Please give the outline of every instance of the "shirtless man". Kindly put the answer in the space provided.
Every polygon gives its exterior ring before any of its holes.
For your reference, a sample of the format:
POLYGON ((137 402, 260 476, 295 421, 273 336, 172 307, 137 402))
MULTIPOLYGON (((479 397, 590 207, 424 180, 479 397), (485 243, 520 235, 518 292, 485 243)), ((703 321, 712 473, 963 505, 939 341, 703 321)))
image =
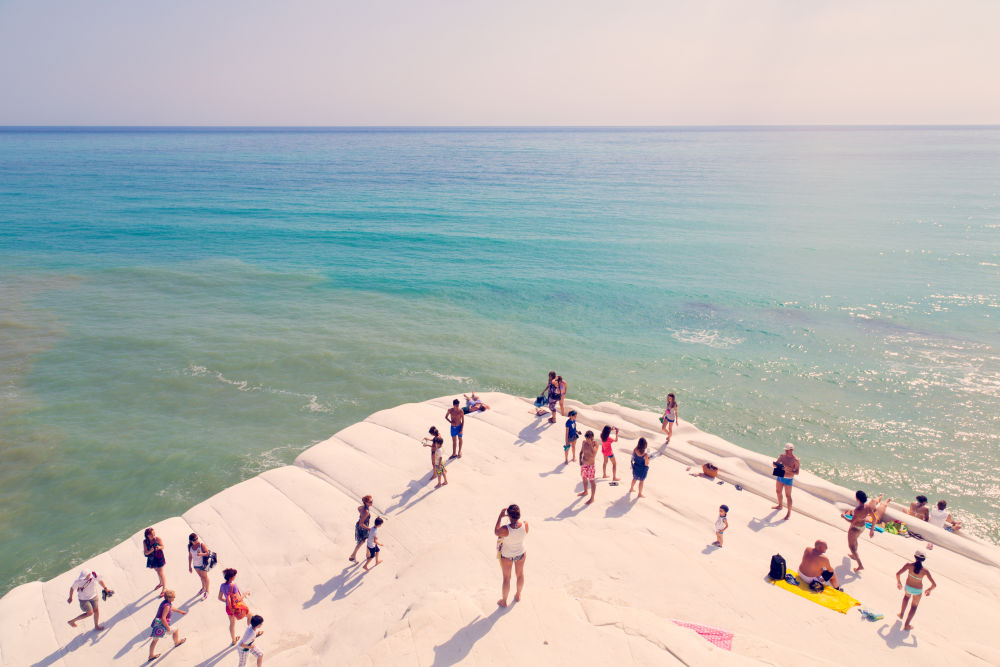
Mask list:
POLYGON ((853 510, 847 537, 850 558, 857 562, 857 567, 853 569, 855 573, 859 572, 864 569, 858 553, 858 539, 866 527, 868 513, 874 511, 874 507, 869 506, 867 495, 863 490, 856 491, 856 497, 858 504, 853 510))
POLYGON ((594 432, 589 430, 585 433, 585 437, 581 447, 580 457, 581 471, 581 476, 583 484, 583 491, 577 495, 581 497, 586 496, 589 482, 591 497, 585 504, 590 504, 594 502, 596 491, 596 467, 595 465, 598 448, 598 444, 594 437, 594 432))
POLYGON ((907 513, 921 520, 927 521, 929 517, 929 509, 927 505, 928 500, 926 496, 922 495, 918 495, 916 498, 916 502, 910 504, 909 509, 907 513))
POLYGON ((794 454, 794 445, 787 442, 784 452, 775 462, 784 465, 785 473, 785 477, 776 477, 776 492, 778 504, 771 509, 783 509, 782 493, 784 490, 784 498, 787 503, 787 513, 783 520, 789 520, 792 509, 792 500, 791 495, 794 476, 798 474, 800 470, 800 461, 794 454))
POLYGON ((798 570, 800 580, 808 584, 814 581, 831 585, 835 588, 839 589, 838 579, 828 558, 824 555, 829 546, 822 540, 817 540, 813 546, 805 549, 798 570))
POLYGON ((454 398, 452 407, 446 413, 446 420, 450 425, 450 432, 453 448, 453 454, 448 458, 461 458, 461 454, 463 438, 464 418, 465 414, 460 406, 460 401, 454 398), (456 440, 457 442, 457 454, 456 451, 456 440))

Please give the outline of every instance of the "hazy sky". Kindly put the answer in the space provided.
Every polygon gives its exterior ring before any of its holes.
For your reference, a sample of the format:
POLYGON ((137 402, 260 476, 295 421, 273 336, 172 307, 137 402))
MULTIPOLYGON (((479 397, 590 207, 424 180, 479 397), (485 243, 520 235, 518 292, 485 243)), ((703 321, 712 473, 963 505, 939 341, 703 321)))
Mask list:
POLYGON ((268 0, 0 0, 0 124, 512 125, 610 125, 880 123, 1000 124, 1000 3, 995 0, 687 0, 268 0))

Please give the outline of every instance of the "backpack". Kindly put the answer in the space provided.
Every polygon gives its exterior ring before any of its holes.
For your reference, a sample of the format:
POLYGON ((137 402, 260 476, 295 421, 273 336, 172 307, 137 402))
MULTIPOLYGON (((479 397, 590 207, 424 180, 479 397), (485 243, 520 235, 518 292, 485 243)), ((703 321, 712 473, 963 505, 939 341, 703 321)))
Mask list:
POLYGON ((771 557, 769 576, 773 580, 784 580, 786 573, 786 563, 784 558, 780 554, 776 554, 771 557))

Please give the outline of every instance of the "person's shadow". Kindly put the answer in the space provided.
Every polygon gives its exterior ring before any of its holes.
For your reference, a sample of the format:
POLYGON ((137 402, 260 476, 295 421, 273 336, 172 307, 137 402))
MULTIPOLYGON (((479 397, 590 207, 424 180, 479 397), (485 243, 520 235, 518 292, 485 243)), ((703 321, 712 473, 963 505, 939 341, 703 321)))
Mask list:
POLYGON ((557 466, 550 471, 543 472, 539 473, 539 476, 544 478, 552 475, 561 474, 566 471, 569 465, 564 463, 565 464, 557 464, 557 466))
POLYGON ((408 484, 407 489, 400 494, 398 494, 392 497, 398 499, 396 503, 386 509, 383 515, 387 515, 398 509, 402 508, 400 514, 428 496, 435 488, 431 483, 435 480, 422 475, 422 476, 412 480, 408 484), (429 486, 428 492, 418 498, 414 499, 417 493, 429 486))
POLYGON ((362 578, 363 570, 359 565, 351 565, 344 568, 341 573, 333 577, 325 583, 314 586, 314 593, 312 598, 303 604, 303 609, 309 609, 333 594, 333 600, 343 599, 359 586, 362 578))
MULTIPOLYGON (((140 598, 126 605, 121 609, 110 619, 106 623, 111 624, 132 616, 142 608, 152 603, 160 603, 155 590, 145 594, 140 598), (152 596, 147 600, 147 596, 152 596)), ((150 632, 149 625, 140 622, 141 629, 139 633, 120 648, 113 658, 119 659, 128 653, 137 644, 148 638, 150 632)), ((151 612, 149 620, 152 621, 153 614, 151 612)))
POLYGON ((635 506, 638 500, 638 495, 627 494, 622 496, 611 505, 606 508, 605 516, 617 518, 623 516, 635 506))
MULTIPOLYGON (((701 553, 707 555, 711 554, 718 550, 721 548, 711 543, 707 545, 704 548, 701 553)), ((769 578, 767 581, 770 582, 769 578)))
POLYGON ((858 575, 852 570, 852 562, 849 557, 844 556, 841 564, 838 565, 834 568, 840 584, 843 585, 855 581, 859 579, 858 575))
POLYGON ((514 443, 516 445, 521 445, 529 443, 534 443, 539 441, 543 432, 553 425, 547 421, 540 422, 536 420, 530 423, 520 430, 514 443))
MULTIPOLYGON (((49 667, 60 661, 69 654, 86 644, 96 644, 100 636, 91 626, 88 631, 78 635, 72 639, 69 643, 64 646, 56 648, 54 651, 44 658, 37 662, 33 663, 31 667, 49 667)), ((83 621, 92 621, 92 618, 87 618, 83 621)), ((106 622, 105 627, 108 627, 106 622)))
POLYGON ((489 616, 478 618, 459 630, 448 640, 442 644, 434 647, 435 657, 432 667, 441 667, 457 664, 467 657, 475 643, 481 639, 488 633, 499 618, 510 606, 504 608, 499 606, 489 616))
POLYGON ((587 507, 583 497, 577 496, 571 504, 562 510, 556 515, 552 517, 547 517, 544 521, 560 521, 575 516, 587 507))
POLYGON ((750 520, 746 526, 755 532, 759 532, 765 528, 781 525, 784 521, 773 521, 773 518, 783 510, 772 510, 772 512, 762 519, 755 517, 750 520))
POLYGON ((902 630, 902 621, 896 620, 891 627, 887 623, 878 629, 878 634, 885 642, 889 649, 894 649, 901 647, 917 648, 917 639, 908 631, 902 630))

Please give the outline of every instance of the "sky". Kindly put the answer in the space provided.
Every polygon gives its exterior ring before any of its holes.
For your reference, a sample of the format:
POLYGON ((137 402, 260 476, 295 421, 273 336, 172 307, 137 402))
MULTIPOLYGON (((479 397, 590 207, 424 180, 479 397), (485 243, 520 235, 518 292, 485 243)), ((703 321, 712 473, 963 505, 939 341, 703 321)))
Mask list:
POLYGON ((0 0, 0 125, 692 125, 817 124, 1000 124, 1000 1, 979 0, 471 0, 0 0))

